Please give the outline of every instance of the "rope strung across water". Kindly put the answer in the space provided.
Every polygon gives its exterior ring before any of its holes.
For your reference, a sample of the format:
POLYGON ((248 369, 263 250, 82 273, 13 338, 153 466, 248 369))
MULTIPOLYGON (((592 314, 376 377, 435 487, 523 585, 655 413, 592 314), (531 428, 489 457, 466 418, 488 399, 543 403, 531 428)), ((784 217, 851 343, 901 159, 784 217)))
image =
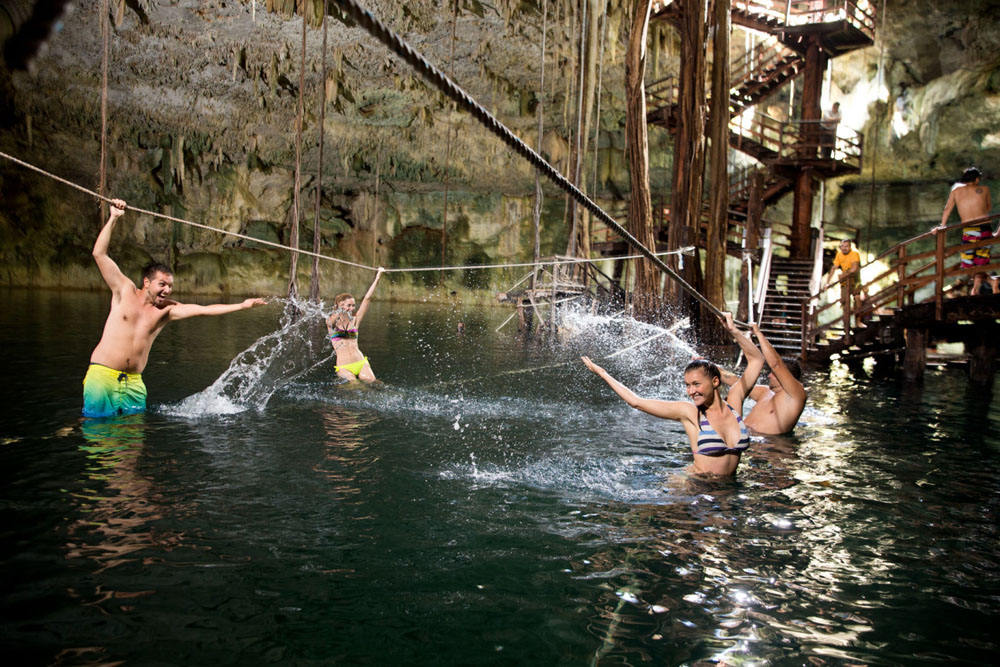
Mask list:
MULTIPOLYGON (((376 267, 366 265, 261 239, 244 234, 128 205, 127 209, 153 217, 231 236, 244 240, 275 248, 280 249, 371 271, 377 271, 376 267)), ((539 262, 481 265, 470 265, 438 267, 386 268, 387 273, 460 270, 493 269, 561 265, 567 264, 634 259, 644 255, 629 255, 625 256, 607 257, 590 259, 586 258, 569 258, 539 262)), ((4 152, 0 151, 0 157, 110 204, 113 199, 40 168, 4 152)), ((691 251, 694 247, 687 247, 678 250, 658 253, 659 255, 678 254, 691 251)))
MULTIPOLYGON (((129 205, 127 209, 153 217, 183 224, 198 228, 216 232, 268 246, 312 256, 331 261, 374 271, 376 268, 308 251, 253 237, 243 234, 147 210, 129 205)), ((113 203, 112 199, 28 163, 4 152, 0 152, 0 157, 50 178, 107 203, 113 203)))
POLYGON ((540 155, 528 146, 510 130, 448 77, 437 69, 399 36, 354 0, 332 0, 341 10, 427 79, 441 91, 472 115, 516 152, 605 224, 613 229, 646 258, 674 280, 689 294, 718 316, 722 316, 721 311, 633 236, 607 213, 574 185, 540 155))

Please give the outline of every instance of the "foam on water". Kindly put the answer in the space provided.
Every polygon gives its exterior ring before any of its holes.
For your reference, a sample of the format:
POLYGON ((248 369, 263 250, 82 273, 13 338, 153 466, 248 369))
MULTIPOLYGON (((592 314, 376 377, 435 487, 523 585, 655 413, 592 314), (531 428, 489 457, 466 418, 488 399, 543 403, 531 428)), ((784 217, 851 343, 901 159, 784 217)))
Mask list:
POLYGON ((325 335, 324 315, 320 304, 292 299, 277 301, 285 306, 279 329, 260 338, 233 360, 227 370, 208 388, 175 404, 163 406, 160 411, 174 416, 191 417, 238 413, 248 410, 263 410, 274 393, 290 382, 330 359, 332 352, 325 335))

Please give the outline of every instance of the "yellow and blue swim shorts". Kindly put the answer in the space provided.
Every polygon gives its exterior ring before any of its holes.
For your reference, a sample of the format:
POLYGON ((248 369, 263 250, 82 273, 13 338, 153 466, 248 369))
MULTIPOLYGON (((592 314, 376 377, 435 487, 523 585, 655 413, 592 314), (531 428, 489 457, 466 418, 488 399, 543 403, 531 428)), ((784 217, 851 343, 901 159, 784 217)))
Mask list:
POLYGON ((368 363, 368 359, 366 355, 363 359, 353 363, 340 366, 335 366, 335 372, 338 373, 342 370, 346 370, 358 377, 360 374, 365 364, 368 363))
POLYGON ((106 417, 145 412, 147 392, 140 373, 123 372, 99 364, 91 363, 83 382, 83 396, 84 400, 83 413, 84 417, 106 417))

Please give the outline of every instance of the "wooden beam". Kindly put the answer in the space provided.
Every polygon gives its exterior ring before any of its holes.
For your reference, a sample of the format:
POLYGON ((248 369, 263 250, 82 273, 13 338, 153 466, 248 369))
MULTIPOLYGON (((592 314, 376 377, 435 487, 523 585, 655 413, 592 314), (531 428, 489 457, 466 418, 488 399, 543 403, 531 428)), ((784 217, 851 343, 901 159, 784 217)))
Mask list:
POLYGON ((903 368, 903 375, 906 380, 913 381, 922 379, 926 364, 926 349, 928 342, 928 333, 927 329, 914 328, 905 330, 906 347, 903 368))

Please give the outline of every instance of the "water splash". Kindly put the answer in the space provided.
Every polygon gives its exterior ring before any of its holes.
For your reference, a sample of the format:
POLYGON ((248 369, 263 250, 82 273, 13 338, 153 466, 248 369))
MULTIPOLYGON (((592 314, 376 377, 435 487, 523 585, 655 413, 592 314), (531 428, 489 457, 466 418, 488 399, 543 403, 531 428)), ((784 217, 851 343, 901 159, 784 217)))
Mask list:
POLYGON ((333 354, 326 337, 322 304, 292 299, 279 299, 278 303, 284 306, 279 328, 256 341, 232 361, 229 367, 212 385, 172 406, 165 406, 163 413, 186 417, 237 413, 252 409, 262 410, 276 391, 330 359, 333 354))

